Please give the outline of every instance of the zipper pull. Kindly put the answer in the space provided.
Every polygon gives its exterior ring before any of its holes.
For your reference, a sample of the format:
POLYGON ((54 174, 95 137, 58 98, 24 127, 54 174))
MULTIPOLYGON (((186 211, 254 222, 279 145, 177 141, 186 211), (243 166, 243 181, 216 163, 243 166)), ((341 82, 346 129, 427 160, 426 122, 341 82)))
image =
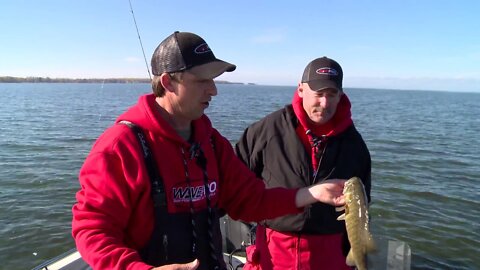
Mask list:
POLYGON ((165 233, 163 236, 163 245, 165 253, 165 261, 168 261, 168 237, 165 233))

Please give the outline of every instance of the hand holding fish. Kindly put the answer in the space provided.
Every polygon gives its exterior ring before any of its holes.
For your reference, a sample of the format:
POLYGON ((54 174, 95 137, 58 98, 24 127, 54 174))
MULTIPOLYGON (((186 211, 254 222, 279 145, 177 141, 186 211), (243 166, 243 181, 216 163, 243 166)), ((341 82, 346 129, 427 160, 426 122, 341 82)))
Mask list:
POLYGON ((318 184, 311 186, 307 188, 303 188, 298 191, 296 198, 296 205, 299 207, 303 207, 310 204, 317 202, 321 202, 335 206, 340 206, 345 204, 343 192, 344 186, 346 180, 342 179, 329 179, 318 184))

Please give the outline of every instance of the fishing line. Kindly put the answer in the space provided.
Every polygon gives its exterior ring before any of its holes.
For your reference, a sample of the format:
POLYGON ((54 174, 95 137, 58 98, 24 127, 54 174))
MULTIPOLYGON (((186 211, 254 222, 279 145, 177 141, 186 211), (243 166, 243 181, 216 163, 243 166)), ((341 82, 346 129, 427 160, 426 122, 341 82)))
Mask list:
POLYGON ((152 80, 150 71, 147 60, 146 58, 144 49, 139 31, 136 20, 131 2, 131 0, 129 0, 130 10, 132 14, 133 19, 137 34, 141 48, 143 55, 145 63, 150 80, 150 81, 152 80))

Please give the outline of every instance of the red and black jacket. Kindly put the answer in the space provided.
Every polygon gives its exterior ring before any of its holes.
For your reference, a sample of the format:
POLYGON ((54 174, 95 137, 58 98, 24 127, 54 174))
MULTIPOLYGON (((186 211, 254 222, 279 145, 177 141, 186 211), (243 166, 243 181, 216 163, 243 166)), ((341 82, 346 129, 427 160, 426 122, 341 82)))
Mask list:
MULTIPOLYGON (((278 187, 297 188, 306 187, 323 180, 335 178, 348 179, 354 176, 360 177, 364 184, 370 201, 371 177, 371 161, 369 152, 365 143, 353 124, 351 124, 338 134, 321 139, 320 164, 318 172, 314 180, 315 169, 312 165, 312 157, 305 147, 297 132, 300 124, 291 104, 273 113, 248 127, 235 147, 236 152, 240 159, 260 178, 264 179, 266 186, 270 188, 278 187)), ((318 202, 309 207, 302 213, 266 220, 265 225, 274 230, 282 232, 295 232, 307 234, 327 234, 340 233, 345 230, 343 221, 337 221, 338 213, 333 206, 318 202)))

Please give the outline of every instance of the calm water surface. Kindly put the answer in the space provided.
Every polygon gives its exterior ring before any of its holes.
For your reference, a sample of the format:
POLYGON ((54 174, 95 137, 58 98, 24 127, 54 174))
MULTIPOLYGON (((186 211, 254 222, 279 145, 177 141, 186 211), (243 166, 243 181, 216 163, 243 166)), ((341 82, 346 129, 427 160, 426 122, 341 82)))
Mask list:
MULTIPOLYGON (((480 119, 480 93, 463 93, 358 89, 345 89, 351 101, 354 121, 367 143, 372 155, 372 230, 375 235, 407 242, 412 250, 412 269, 480 269, 480 119)), ((148 84, 0 84, 0 251, 1 269, 28 269, 75 246, 70 235, 71 210, 75 193, 78 189, 77 174, 95 139, 127 108, 136 103, 139 95, 151 92, 148 84)), ((219 85, 219 93, 207 111, 216 128, 234 144, 247 125, 290 102, 294 87, 219 85)))

